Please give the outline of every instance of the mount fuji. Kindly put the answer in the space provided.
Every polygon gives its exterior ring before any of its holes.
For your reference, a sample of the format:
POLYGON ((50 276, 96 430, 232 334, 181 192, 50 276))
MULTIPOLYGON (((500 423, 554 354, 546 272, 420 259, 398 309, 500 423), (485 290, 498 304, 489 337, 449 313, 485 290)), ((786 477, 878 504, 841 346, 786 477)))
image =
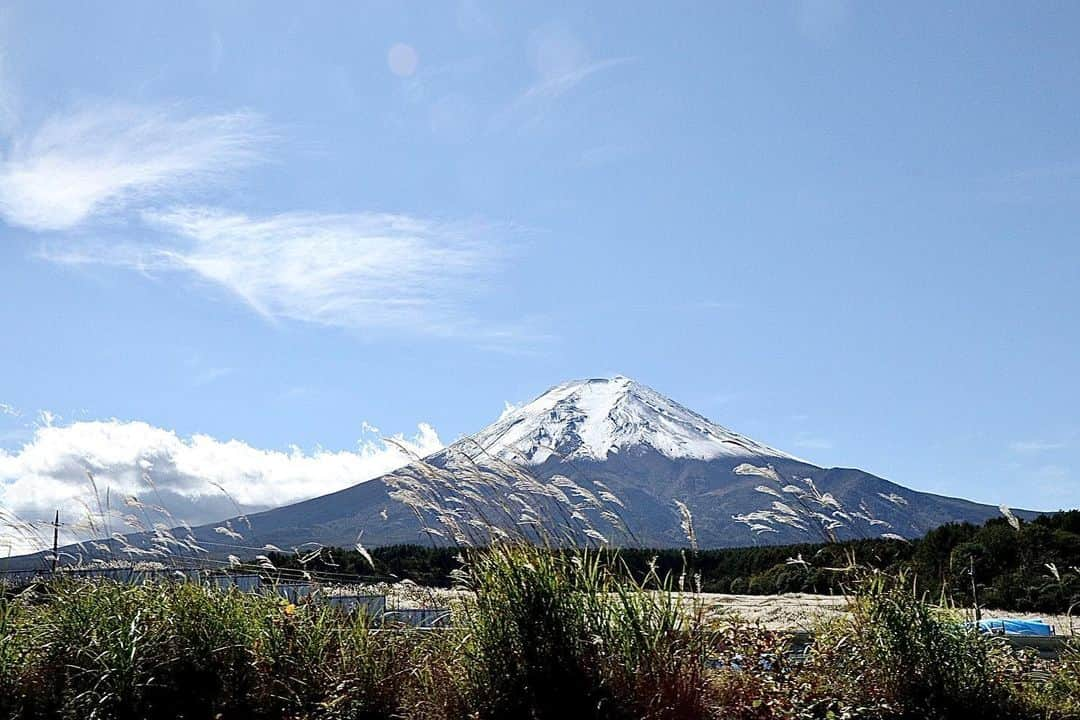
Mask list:
MULTIPOLYGON (((453 534, 489 524, 526 532, 540 514, 586 519, 581 528, 614 544, 629 543, 660 548, 688 545, 683 505, 692 518, 696 545, 709 547, 775 544, 890 535, 913 539, 946 522, 981 522, 1000 515, 997 507, 911 490, 858 469, 823 468, 722 427, 657 392, 624 376, 561 383, 519 408, 510 408, 492 425, 402 469, 331 494, 246 517, 246 545, 288 548, 309 542, 349 547, 360 537, 366 546, 453 540, 453 534), (611 499, 606 512, 596 497, 611 499)), ((195 529, 196 538, 210 542, 223 539, 210 526, 195 529)))
MULTIPOLYGON (((343 547, 417 543, 482 543, 510 535, 565 544, 604 543, 664 548, 694 545, 705 548, 881 537, 913 538, 947 522, 981 522, 1000 515, 998 507, 908 489, 858 469, 824 468, 729 430, 633 380, 620 376, 561 383, 520 408, 509 407, 495 423, 399 470, 323 496, 215 524, 174 530, 166 539, 159 531, 106 540, 111 557, 126 547, 144 555, 160 552, 162 543, 190 542, 214 556, 253 555, 268 545, 285 550, 321 545, 343 547)), ((41 560, 45 554, 8 559, 9 570, 41 560)), ((87 558, 87 546, 64 548, 63 556, 87 558)), ((1017 510, 1016 515, 1029 518, 1037 513, 1017 510)))

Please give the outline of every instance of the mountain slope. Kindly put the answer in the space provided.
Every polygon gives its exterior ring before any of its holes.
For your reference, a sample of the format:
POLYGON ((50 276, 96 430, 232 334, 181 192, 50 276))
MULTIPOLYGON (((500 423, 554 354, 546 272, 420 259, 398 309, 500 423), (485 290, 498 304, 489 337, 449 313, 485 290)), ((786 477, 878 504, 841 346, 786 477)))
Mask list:
MULTIPOLYGON (((573 541, 587 541, 583 528, 590 527, 611 542, 667 547, 688 545, 676 501, 684 502, 692 514, 697 543, 703 547, 796 542, 830 537, 876 537, 886 532, 912 538, 951 521, 981 522, 1000 513, 996 507, 915 491, 854 468, 821 468, 726 429, 630 379, 617 377, 570 382, 555 386, 531 402, 507 412, 492 425, 407 468, 335 493, 251 516, 251 533, 258 546, 266 542, 285 548, 309 541, 350 547, 361 535, 364 545, 452 540, 445 511, 454 509, 459 526, 482 515, 485 522, 528 535, 536 529, 516 516, 523 498, 551 517, 563 533, 568 519, 554 495, 568 493, 589 520, 576 529, 573 541), (596 497, 609 491, 622 505, 605 504, 618 518, 602 518, 604 502, 592 508, 567 482, 596 497), (837 504, 824 506, 782 489, 794 485, 809 494, 811 490, 837 504), (799 511, 802 527, 790 521, 772 503, 778 501, 799 511), (745 465, 774 470, 779 483, 745 472, 745 465), (410 491, 424 496, 410 507, 400 501, 410 491), (827 532, 817 510, 839 524, 827 532), (463 501, 464 492, 477 492, 482 499, 463 501), (441 536, 421 530, 425 523, 441 536), (767 486, 776 496, 758 489, 767 486)), ((195 536, 214 541, 203 527, 195 536)))

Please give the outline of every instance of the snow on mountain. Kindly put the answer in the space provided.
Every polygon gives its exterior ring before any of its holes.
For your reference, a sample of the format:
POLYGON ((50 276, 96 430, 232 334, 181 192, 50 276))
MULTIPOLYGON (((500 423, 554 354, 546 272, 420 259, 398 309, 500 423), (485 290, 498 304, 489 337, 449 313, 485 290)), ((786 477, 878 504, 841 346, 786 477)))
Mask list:
POLYGON ((711 460, 722 457, 742 458, 765 457, 798 460, 792 456, 724 428, 647 387, 622 376, 566 382, 554 387, 520 408, 509 408, 498 421, 473 436, 470 441, 504 460, 526 465, 539 465, 554 455, 566 460, 606 460, 609 456, 637 447, 648 447, 671 459, 711 460))

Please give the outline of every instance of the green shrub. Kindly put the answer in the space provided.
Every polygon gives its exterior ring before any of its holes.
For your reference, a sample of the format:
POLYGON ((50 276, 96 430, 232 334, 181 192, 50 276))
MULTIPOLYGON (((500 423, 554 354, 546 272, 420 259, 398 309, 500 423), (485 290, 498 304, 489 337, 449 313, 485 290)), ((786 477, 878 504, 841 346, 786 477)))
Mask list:
POLYGON ((920 600, 903 575, 893 577, 874 572, 857 583, 849 617, 822 628, 810 662, 819 672, 833 672, 841 695, 860 696, 863 705, 889 708, 892 717, 914 720, 943 720, 976 717, 986 720, 1019 717, 1008 679, 1001 671, 1008 663, 1010 651, 1004 644, 980 634, 947 613, 920 600))
POLYGON ((132 586, 106 582, 58 582, 0 606, 0 681, 6 691, 0 701, 4 717, 101 719, 250 717, 389 718, 397 712, 401 688, 395 667, 400 646, 392 637, 377 641, 363 620, 350 622, 328 607, 287 605, 276 599, 189 584, 132 586))
POLYGON ((534 718, 538 720, 576 718, 698 718, 707 714, 704 671, 706 637, 679 606, 677 597, 666 588, 648 591, 596 554, 569 555, 521 545, 501 545, 470 555, 466 579, 476 599, 467 606, 462 619, 469 639, 464 648, 466 692, 478 718, 534 718))
POLYGON ((1019 669, 1016 690, 1021 702, 1029 709, 1028 717, 1046 720, 1080 720, 1080 644, 1074 644, 1065 651, 1060 659, 1055 661, 1040 661, 1033 658, 1027 666, 1019 669))

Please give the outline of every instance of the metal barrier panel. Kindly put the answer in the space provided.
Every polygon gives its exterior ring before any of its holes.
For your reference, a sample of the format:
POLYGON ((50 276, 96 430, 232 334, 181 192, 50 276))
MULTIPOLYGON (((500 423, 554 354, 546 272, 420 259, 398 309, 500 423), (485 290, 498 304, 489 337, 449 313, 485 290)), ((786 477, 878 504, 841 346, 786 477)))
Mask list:
POLYGON ((26 571, 5 571, 0 578, 0 583, 16 587, 30 584, 39 576, 38 572, 34 570, 28 570, 26 571))
POLYGON ((342 610, 350 614, 364 613, 368 618, 381 619, 386 611, 386 597, 382 595, 333 595, 326 598, 329 605, 342 610))
POLYGON ((257 575, 237 575, 233 577, 235 586, 240 590, 244 592, 255 592, 259 590, 261 586, 261 578, 257 575))
POLYGON ((424 628, 443 627, 450 624, 451 612, 449 608, 423 608, 421 609, 397 609, 384 611, 384 619, 392 623, 399 623, 413 627, 424 628))
POLYGON ((313 591, 312 587, 310 583, 277 583, 271 586, 273 593, 285 598, 290 602, 294 604, 311 595, 313 591))
POLYGON ((255 592, 259 590, 261 586, 261 578, 257 575, 218 575, 210 578, 209 582, 217 587, 221 589, 229 589, 234 587, 244 592, 255 592))

